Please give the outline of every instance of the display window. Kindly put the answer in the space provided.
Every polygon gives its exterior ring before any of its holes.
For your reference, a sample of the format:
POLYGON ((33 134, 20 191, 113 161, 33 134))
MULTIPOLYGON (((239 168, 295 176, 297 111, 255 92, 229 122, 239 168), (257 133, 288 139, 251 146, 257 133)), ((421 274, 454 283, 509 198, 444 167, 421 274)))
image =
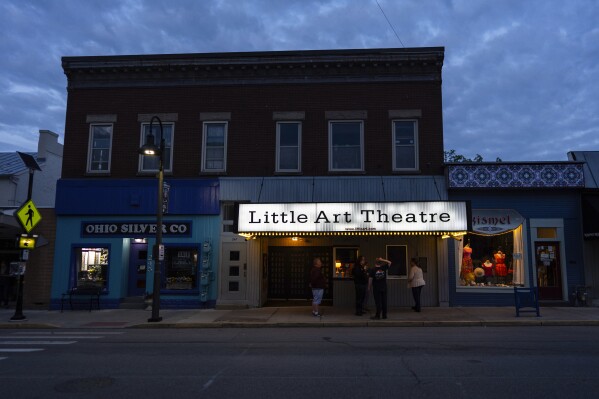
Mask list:
POLYGON ((510 287, 524 285, 524 270, 522 250, 523 246, 522 237, 522 225, 513 230, 499 234, 488 235, 470 232, 462 237, 458 244, 458 265, 456 269, 457 287, 510 287))
POLYGON ((181 246, 173 247, 170 246, 165 248, 165 288, 169 290, 192 290, 198 288, 197 281, 198 251, 197 247, 185 247, 181 246))
POLYGON ((109 254, 110 251, 108 247, 82 247, 74 249, 75 261, 75 270, 76 272, 75 287, 92 286, 107 289, 108 284, 109 254))

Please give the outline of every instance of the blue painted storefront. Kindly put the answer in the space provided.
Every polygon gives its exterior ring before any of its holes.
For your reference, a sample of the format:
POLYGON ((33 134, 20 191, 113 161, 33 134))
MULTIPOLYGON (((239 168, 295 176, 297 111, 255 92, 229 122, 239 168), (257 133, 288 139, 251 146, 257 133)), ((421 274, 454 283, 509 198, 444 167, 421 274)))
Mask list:
MULTIPOLYGON (((581 217, 580 192, 572 189, 559 189, 513 190, 502 188, 495 189, 461 190, 460 191, 450 190, 448 199, 458 201, 462 200, 471 201, 472 209, 514 209, 524 217, 522 236, 524 243, 525 286, 537 285, 537 275, 534 269, 535 261, 533 227, 535 220, 555 220, 559 223, 563 223, 562 250, 565 256, 562 262, 565 281, 562 301, 566 301, 574 286, 584 284, 584 265, 581 235, 582 228, 581 217)), ((514 306, 514 292, 512 288, 460 287, 457 283, 458 269, 456 252, 458 245, 449 245, 449 294, 450 306, 514 306)))
MULTIPOLYGON (((51 298, 51 308, 56 309, 60 308, 62 294, 80 283, 81 273, 78 264, 82 248, 101 248, 107 251, 107 264, 99 268, 104 291, 100 301, 103 308, 118 308, 123 299, 134 294, 152 292, 154 257, 151 249, 155 243, 157 196, 156 179, 99 180, 83 179, 63 180, 58 181, 56 208, 57 221, 56 242, 51 298), (136 241, 144 241, 142 253, 146 254, 137 269, 131 269, 131 255, 136 241), (131 270, 139 274, 137 285, 133 284, 131 270)), ((162 269, 161 308, 198 308, 215 306, 218 286, 217 273, 219 260, 220 210, 218 198, 219 185, 216 179, 166 179, 170 187, 168 194, 168 209, 164 215, 163 243, 167 252, 185 253, 188 261, 193 261, 193 281, 183 288, 170 289, 177 282, 167 283, 164 263, 162 269)))

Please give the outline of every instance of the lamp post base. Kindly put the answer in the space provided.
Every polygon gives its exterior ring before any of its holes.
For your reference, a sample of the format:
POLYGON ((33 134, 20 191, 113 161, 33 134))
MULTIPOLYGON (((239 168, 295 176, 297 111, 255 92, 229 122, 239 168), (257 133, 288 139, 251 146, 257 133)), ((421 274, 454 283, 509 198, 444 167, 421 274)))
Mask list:
POLYGON ((158 322, 162 321, 162 317, 152 317, 148 319, 148 322, 158 322))
POLYGON ((27 320, 27 318, 26 316, 21 314, 22 315, 18 315, 14 314, 10 319, 10 321, 23 321, 27 320))

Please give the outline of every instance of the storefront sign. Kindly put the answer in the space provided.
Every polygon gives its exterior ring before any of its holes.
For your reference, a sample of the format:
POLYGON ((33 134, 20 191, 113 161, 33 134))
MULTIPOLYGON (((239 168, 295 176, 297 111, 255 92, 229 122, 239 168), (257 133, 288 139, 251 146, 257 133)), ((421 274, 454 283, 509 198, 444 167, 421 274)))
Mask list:
POLYGON ((262 204, 239 204, 239 210, 238 229, 240 233, 263 232, 455 232, 468 230, 468 222, 467 207, 465 202, 439 202, 365 203, 306 203, 262 204))
MULTIPOLYGON (((82 228, 81 237, 88 237, 109 236, 118 237, 145 237, 155 235, 157 230, 157 223, 134 221, 136 222, 82 222, 82 228)), ((163 222, 162 231, 163 235, 168 236, 191 236, 192 225, 192 221, 163 222)))
POLYGON ((518 212, 512 209, 472 209, 472 228, 474 232, 485 234, 498 234, 513 230, 523 223, 524 219, 518 212))

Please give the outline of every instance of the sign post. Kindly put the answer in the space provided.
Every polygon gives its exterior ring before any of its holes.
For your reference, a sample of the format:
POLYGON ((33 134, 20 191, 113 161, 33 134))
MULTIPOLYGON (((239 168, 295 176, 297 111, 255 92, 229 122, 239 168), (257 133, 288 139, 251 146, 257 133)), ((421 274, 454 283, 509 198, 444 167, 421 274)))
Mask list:
POLYGON ((24 276, 26 268, 26 261, 29 257, 29 251, 35 247, 35 238, 38 236, 30 236, 28 235, 36 226, 41 220, 41 216, 32 200, 33 179, 35 170, 42 171, 34 157, 28 154, 17 152, 25 165, 29 170, 28 195, 27 200, 23 206, 17 210, 16 217, 24 229, 27 234, 22 235, 18 241, 18 245, 22 250, 21 260, 22 265, 19 269, 18 278, 18 287, 15 314, 11 317, 10 321, 23 321, 27 319, 23 312, 23 298, 24 276))

